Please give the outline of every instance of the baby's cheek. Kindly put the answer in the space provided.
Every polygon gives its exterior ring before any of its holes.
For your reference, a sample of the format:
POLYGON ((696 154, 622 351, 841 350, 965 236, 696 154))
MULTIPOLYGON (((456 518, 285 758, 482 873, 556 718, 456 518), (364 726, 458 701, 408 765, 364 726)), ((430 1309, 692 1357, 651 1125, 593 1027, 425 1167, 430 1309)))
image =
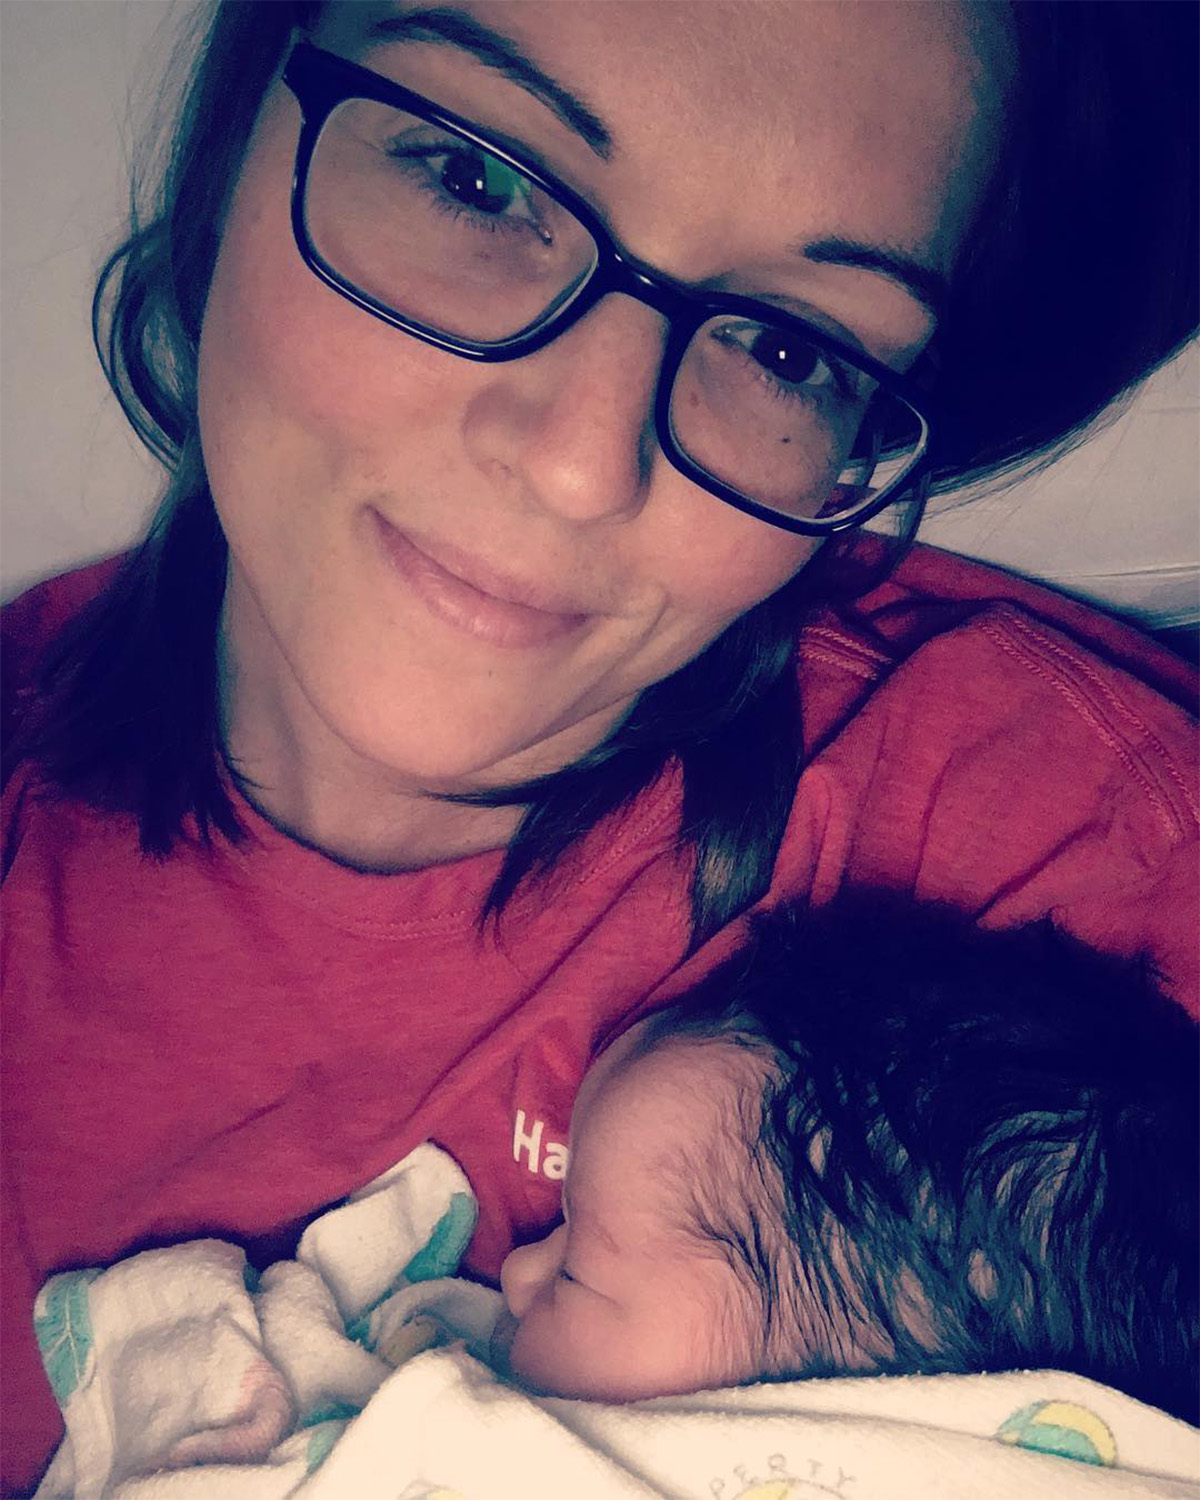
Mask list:
POLYGON ((508 1351, 509 1374, 522 1385, 539 1394, 585 1398, 601 1394, 608 1365, 611 1361, 610 1333, 593 1311, 590 1317, 580 1307, 570 1308, 550 1296, 544 1299, 521 1320, 508 1351))
POLYGON ((562 1356, 562 1335, 556 1329, 554 1317, 544 1309, 534 1308, 522 1319, 513 1332, 507 1351, 507 1372, 516 1381, 534 1391, 549 1394, 560 1394, 558 1380, 562 1373, 555 1356, 562 1356))

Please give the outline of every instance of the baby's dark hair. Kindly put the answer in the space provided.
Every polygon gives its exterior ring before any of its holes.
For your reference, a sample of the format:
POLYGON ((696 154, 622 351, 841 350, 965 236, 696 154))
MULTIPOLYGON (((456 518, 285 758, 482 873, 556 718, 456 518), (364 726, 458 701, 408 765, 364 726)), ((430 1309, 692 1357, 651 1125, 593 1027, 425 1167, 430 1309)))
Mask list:
POLYGON ((735 1044, 766 1062, 764 1094, 743 1090, 735 1114, 753 1169, 737 1202, 708 1188, 696 1196, 699 1221, 754 1289, 772 1376, 1057 1368, 1093 1378, 1194 1423, 1198 1417, 1198 1185, 1200 1181, 1200 1028, 1158 989, 1148 964, 1099 954, 1044 922, 1007 930, 981 930, 961 914, 885 895, 858 893, 817 912, 787 908, 757 919, 747 947, 701 983, 686 1001, 682 1034, 735 1044))

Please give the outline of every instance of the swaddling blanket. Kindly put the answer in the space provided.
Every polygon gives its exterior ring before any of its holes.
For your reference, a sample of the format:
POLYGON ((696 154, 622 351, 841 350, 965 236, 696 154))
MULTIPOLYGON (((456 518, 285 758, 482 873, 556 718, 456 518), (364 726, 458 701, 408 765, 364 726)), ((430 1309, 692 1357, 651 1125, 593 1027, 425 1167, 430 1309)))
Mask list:
POLYGON ((123 1494, 125 1481, 159 1470, 188 1468, 193 1493, 210 1494, 197 1476, 219 1465, 241 1465, 245 1495, 289 1493, 253 1482, 254 1465, 292 1475, 288 1485, 298 1483, 398 1365, 419 1350, 454 1336, 485 1357, 501 1298, 487 1287, 452 1278, 475 1227, 477 1202, 464 1174, 449 1155, 428 1143, 306 1228, 294 1261, 277 1263, 258 1276, 238 1247, 212 1238, 145 1252, 109 1268, 62 1273, 45 1283, 35 1305, 35 1327, 46 1371, 64 1416, 66 1435, 37 1493, 38 1500, 123 1494))
POLYGON ((38 1341, 68 1429, 37 1499, 188 1500, 298 1496, 313 1500, 598 1500, 656 1496, 719 1500, 887 1500, 1021 1496, 1023 1500, 1200 1496, 1200 1435, 1186 1425, 1076 1376, 1041 1372, 986 1376, 888 1377, 768 1384, 618 1406, 526 1396, 489 1371, 484 1361, 500 1300, 492 1290, 452 1278, 475 1224, 474 1196, 456 1163, 434 1146, 424 1146, 306 1230, 296 1257, 255 1277, 238 1248, 213 1239, 142 1254, 109 1269, 65 1273, 46 1283, 37 1305, 38 1341))

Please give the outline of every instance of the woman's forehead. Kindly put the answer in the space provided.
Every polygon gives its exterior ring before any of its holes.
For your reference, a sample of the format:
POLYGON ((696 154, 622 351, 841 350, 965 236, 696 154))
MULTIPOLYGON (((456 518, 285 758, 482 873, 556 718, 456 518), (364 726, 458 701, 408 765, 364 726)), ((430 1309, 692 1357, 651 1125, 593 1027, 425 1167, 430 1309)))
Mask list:
MULTIPOLYGON (((825 0, 475 0, 455 5, 332 4, 320 28, 325 40, 429 90, 465 113, 492 115, 494 123, 524 137, 605 211, 645 260, 667 261, 669 226, 689 225, 694 246, 731 243, 742 260, 833 237, 884 244, 948 268, 983 183, 999 124, 997 22, 984 19, 1002 10, 938 0, 859 3, 825 0), (589 120, 604 134, 604 150, 585 140, 589 120)), ((709 272, 698 263, 672 267, 684 277, 709 272)))

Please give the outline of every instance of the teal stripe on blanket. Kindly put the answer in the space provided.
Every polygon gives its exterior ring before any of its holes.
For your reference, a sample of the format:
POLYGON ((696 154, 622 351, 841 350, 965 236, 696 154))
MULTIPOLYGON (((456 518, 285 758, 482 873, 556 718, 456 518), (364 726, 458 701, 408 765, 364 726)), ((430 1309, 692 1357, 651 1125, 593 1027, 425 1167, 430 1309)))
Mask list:
POLYGON ((103 1273, 99 1267, 65 1273, 52 1277, 41 1289, 34 1307, 34 1329, 42 1360, 56 1400, 62 1409, 84 1380, 92 1357, 93 1337, 89 1307, 89 1285, 103 1273))
POLYGON ((373 1313, 395 1293, 410 1285, 453 1275, 457 1270, 477 1223, 478 1209, 474 1198, 471 1194, 457 1193, 452 1196, 448 1207, 433 1229, 426 1245, 416 1252, 404 1268, 378 1298, 360 1313, 345 1323, 345 1330, 348 1337, 369 1351, 375 1352, 369 1325, 373 1313))
POLYGON ((427 1244, 412 1257, 401 1274, 403 1285, 450 1276, 457 1270, 477 1223, 478 1211, 474 1197, 458 1192, 452 1196, 449 1206, 435 1227, 427 1244))

